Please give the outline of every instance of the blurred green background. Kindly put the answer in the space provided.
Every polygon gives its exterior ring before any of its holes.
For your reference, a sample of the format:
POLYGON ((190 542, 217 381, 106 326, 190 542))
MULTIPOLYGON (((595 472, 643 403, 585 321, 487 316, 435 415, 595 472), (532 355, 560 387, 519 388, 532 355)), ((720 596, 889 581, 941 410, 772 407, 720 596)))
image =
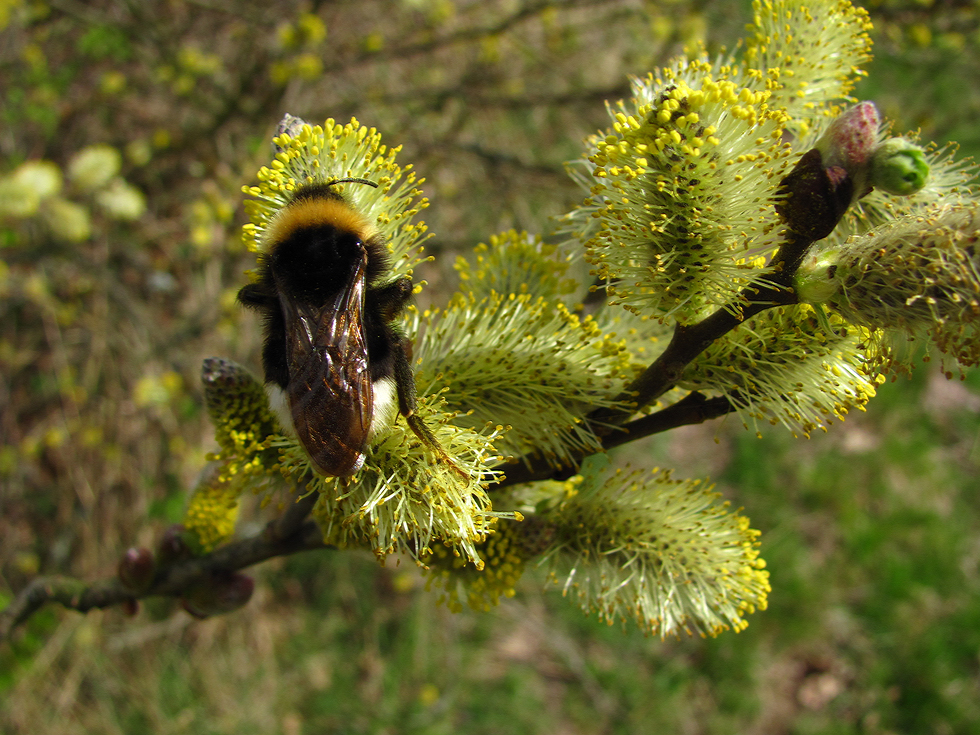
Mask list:
MULTIPOLYGON (((750 14, 749 3, 624 0, 434 0, 303 2, 0 0, 0 177, 14 176, 25 162, 45 160, 49 197, 27 202, 0 195, 0 604, 40 573, 67 573, 91 579, 111 573, 124 547, 151 544, 181 514, 187 493, 213 444, 197 377, 203 357, 226 356, 258 369, 259 325, 233 303, 250 258, 239 243, 241 189, 268 158, 268 138, 285 111, 312 120, 356 118, 378 129, 425 178, 433 262, 421 302, 439 301, 452 283, 455 256, 509 226, 541 232, 578 197, 561 164, 579 154, 581 138, 606 124, 603 101, 627 94, 626 75, 644 73, 699 40, 714 51, 733 46, 750 14)), ((807 442, 776 431, 760 441, 733 420, 676 431, 629 448, 649 461, 677 468, 677 476, 708 476, 759 528, 774 587, 768 611, 753 614, 747 631, 710 640, 654 640, 586 618, 531 570, 515 598, 486 614, 446 612, 410 563, 379 568, 371 556, 324 552, 264 564, 252 603, 233 615, 199 622, 159 600, 131 620, 116 609, 84 615, 47 608, 0 651, 0 731, 7 733, 550 733, 800 733, 976 733, 980 719, 980 373, 947 382, 929 363, 908 380, 885 385, 868 411, 807 442)), ((974 2, 873 2, 876 58, 857 94, 876 101, 900 131, 921 128, 923 139, 960 140, 965 156, 980 149, 980 15, 974 2)))

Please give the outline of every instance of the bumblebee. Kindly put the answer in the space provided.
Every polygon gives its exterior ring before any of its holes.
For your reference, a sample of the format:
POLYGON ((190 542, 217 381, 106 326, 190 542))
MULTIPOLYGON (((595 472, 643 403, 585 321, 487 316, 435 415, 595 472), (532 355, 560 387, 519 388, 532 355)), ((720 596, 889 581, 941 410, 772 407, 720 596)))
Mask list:
POLYGON ((301 186, 269 224, 263 254, 259 256, 258 279, 239 290, 238 302, 261 313, 264 323, 263 370, 271 404, 285 429, 294 431, 318 473, 327 476, 349 477, 363 466, 366 447, 374 431, 390 422, 395 404, 419 439, 448 460, 433 434, 415 414, 416 392, 409 356, 410 343, 394 324, 412 293, 412 282, 406 277, 382 283, 389 266, 383 236, 333 187, 346 183, 378 186, 365 179, 347 178, 301 186))

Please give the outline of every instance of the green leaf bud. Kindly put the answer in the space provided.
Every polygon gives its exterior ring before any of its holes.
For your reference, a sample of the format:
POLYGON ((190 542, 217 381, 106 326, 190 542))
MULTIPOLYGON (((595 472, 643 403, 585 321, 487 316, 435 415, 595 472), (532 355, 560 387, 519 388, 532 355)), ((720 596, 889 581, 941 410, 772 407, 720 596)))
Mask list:
POLYGON ((870 183, 876 188, 891 194, 906 196, 916 193, 924 187, 929 177, 930 168, 922 148, 902 138, 891 138, 881 145, 875 152, 872 159, 870 183))

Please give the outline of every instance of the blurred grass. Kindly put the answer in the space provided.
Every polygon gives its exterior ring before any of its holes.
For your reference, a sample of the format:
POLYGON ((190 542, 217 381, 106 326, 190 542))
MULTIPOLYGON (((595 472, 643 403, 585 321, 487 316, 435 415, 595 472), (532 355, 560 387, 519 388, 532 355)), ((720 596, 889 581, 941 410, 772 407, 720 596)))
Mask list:
MULTIPOLYGON (((0 605, 36 573, 109 574, 123 547, 151 543, 181 512, 186 492, 212 444, 197 385, 200 359, 217 353, 256 366, 258 330, 231 302, 248 261, 238 244, 240 190, 266 156, 268 133, 285 110, 314 120, 354 115, 381 130, 426 177, 437 266, 425 274, 434 300, 449 277, 452 254, 508 226, 540 230, 577 196, 560 169, 582 136, 605 123, 601 100, 625 95, 625 74, 645 71, 698 38, 729 46, 745 20, 724 3, 454 3, 237 3, 224 9, 197 2, 134 3, 18 3, 0 37, 0 174, 27 160, 47 159, 66 169, 74 153, 93 143, 110 143, 124 154, 121 175, 146 193, 149 209, 138 222, 113 221, 77 191, 64 192, 90 210, 94 234, 82 242, 59 241, 39 218, 0 225, 0 253, 9 273, 0 298, 0 605), (288 42, 286 31, 310 28, 309 10, 325 21, 326 39, 288 42), (320 73, 303 76, 308 54, 322 60, 320 73)), ((754 614, 748 631, 711 640, 656 641, 585 618, 532 570, 516 597, 487 614, 448 614, 410 565, 380 569, 369 556, 321 553, 265 564, 251 605, 232 616, 198 622, 158 600, 130 620, 115 609, 82 616, 51 608, 36 616, 13 644, 0 648, 0 731, 12 733, 719 733, 974 733, 980 720, 980 513, 980 377, 948 383, 928 368, 883 389, 868 411, 807 442, 775 432, 760 441, 731 422, 683 429, 633 448, 685 475, 708 475, 760 530, 774 588, 768 610, 754 614)), ((976 153, 977 21, 973 4, 877 3, 878 55, 862 94, 880 101, 900 130, 919 125, 927 136, 955 137, 976 153)))

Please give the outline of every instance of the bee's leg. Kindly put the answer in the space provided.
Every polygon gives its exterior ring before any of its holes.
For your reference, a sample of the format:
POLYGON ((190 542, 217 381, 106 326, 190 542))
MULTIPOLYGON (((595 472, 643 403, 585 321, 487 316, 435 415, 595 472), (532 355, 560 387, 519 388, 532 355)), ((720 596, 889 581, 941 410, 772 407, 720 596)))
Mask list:
POLYGON ((416 388, 410 361, 411 342, 403 336, 396 334, 393 341, 394 373, 400 412, 405 418, 409 426, 423 444, 434 452, 458 474, 468 479, 468 475, 453 462, 430 429, 415 412, 416 404, 416 388))
POLYGON ((411 279, 404 277, 382 287, 371 288, 369 297, 375 306, 376 312, 382 321, 387 324, 393 321, 402 311, 407 301, 411 298, 413 287, 411 279))
POLYGON ((427 448, 435 453, 454 471, 464 478, 469 477, 448 455, 431 430, 415 412, 417 402, 414 375, 411 366, 411 342, 390 324, 401 312, 412 294, 413 286, 411 279, 405 277, 384 286, 372 288, 369 294, 369 300, 378 319, 384 326, 387 344, 390 350, 388 357, 396 386, 399 410, 414 433, 427 448))

